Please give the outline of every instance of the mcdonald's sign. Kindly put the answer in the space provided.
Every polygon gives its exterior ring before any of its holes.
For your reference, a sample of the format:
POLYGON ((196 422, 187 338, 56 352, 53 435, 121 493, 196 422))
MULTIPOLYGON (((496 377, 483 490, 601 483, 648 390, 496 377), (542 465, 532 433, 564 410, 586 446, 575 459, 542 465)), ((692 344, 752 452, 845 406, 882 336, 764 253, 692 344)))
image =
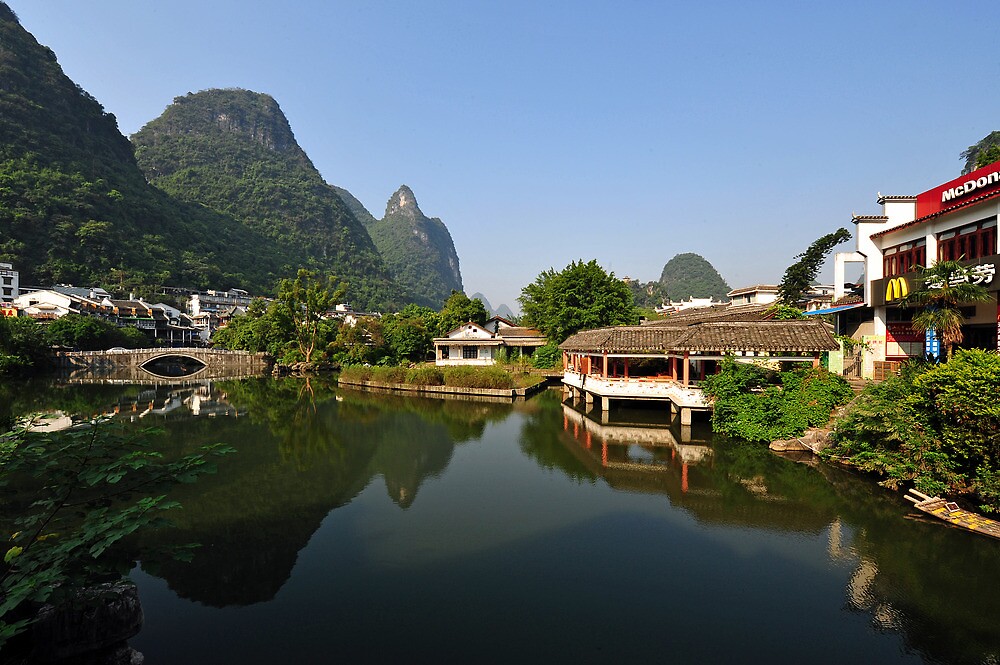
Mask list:
POLYGON ((894 277, 885 281, 885 303, 889 303, 905 297, 909 294, 909 283, 905 277, 894 277))

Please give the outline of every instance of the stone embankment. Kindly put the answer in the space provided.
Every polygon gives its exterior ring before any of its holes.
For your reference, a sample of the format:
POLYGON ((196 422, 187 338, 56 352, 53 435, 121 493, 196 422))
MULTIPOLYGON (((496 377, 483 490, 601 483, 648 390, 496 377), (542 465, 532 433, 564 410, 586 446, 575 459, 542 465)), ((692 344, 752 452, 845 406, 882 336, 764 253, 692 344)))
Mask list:
POLYGON ((471 395, 512 399, 526 397, 544 389, 545 381, 523 388, 492 389, 449 386, 437 386, 353 380, 346 380, 341 378, 337 381, 339 385, 418 393, 426 395, 438 395, 461 396, 471 395))

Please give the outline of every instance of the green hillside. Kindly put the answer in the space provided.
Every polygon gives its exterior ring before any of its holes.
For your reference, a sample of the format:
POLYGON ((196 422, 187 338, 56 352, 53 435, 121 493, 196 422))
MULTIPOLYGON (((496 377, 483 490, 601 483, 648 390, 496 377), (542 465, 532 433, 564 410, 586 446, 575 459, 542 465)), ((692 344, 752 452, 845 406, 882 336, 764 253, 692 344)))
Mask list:
POLYGON ((278 263, 260 252, 262 237, 230 217, 177 201, 149 185, 135 163, 131 144, 118 130, 116 120, 94 98, 66 77, 52 52, 21 27, 14 12, 0 2, 0 260, 16 264, 23 284, 76 283, 129 289, 152 283, 225 288, 236 285, 257 290, 272 289, 278 263))
POLYGON ((665 290, 667 299, 677 301, 691 297, 700 298, 712 297, 718 300, 727 300, 727 294, 731 289, 715 268, 706 260, 696 253, 683 253, 675 256, 665 265, 660 278, 660 283, 665 290))
POLYGON ((333 187, 326 183, 296 141, 287 120, 276 101, 268 95, 240 89, 202 91, 176 98, 160 117, 148 123, 132 137, 138 163, 152 183, 177 198, 221 211, 243 222, 250 230, 268 239, 259 252, 277 259, 280 272, 291 275, 299 266, 334 274, 349 283, 348 298, 362 307, 383 307, 398 294, 370 237, 333 187))
POLYGON ((368 231, 383 257, 393 277, 408 292, 410 300, 419 304, 439 309, 453 290, 463 292, 459 261, 452 238, 446 226, 439 218, 427 218, 418 207, 414 193, 404 184, 388 201, 384 217, 369 226, 368 231))

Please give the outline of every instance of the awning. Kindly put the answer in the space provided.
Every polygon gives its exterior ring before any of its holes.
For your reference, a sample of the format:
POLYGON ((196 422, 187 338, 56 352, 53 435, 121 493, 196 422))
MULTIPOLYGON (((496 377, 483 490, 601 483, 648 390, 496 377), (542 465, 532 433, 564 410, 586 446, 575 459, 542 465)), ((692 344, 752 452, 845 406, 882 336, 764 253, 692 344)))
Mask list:
POLYGON ((840 312, 857 308, 865 307, 866 303, 860 302, 862 303, 853 303, 822 309, 804 312, 804 316, 820 315, 840 312))

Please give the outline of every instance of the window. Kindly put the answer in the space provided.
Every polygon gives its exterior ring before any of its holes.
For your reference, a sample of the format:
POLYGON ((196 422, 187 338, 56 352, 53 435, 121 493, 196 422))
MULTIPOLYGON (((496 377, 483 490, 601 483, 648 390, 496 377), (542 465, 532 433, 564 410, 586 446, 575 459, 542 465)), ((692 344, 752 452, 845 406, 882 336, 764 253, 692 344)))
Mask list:
POLYGON ((450 347, 446 346, 442 346, 441 349, 441 359, 449 359, 450 357, 450 347))
POLYGON ((971 260, 993 255, 997 253, 997 220, 993 218, 965 226, 958 229, 938 234, 938 260, 971 260))
POLYGON ((478 359, 478 347, 474 346, 463 346, 462 352, 463 354, 463 359, 478 359))
POLYGON ((888 248, 883 251, 883 276, 890 277, 900 275, 913 271, 919 266, 926 265, 926 240, 917 240, 888 248))

